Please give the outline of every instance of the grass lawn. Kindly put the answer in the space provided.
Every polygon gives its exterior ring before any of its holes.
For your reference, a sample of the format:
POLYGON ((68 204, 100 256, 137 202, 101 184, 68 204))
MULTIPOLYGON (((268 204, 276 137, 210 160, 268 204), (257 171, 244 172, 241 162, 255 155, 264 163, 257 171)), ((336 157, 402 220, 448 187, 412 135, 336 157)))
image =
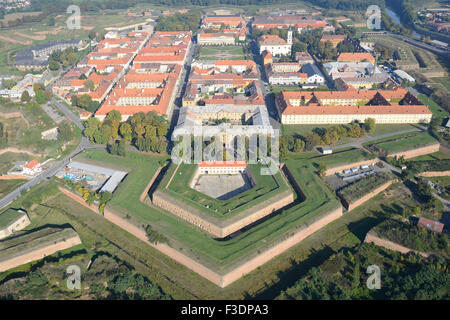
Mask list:
POLYGON ((194 207, 206 213, 218 218, 227 218, 235 215, 249 208, 289 189, 285 181, 281 176, 279 172, 274 176, 260 174, 261 165, 249 165, 248 168, 253 178, 255 183, 254 187, 227 200, 219 200, 215 199, 189 187, 189 184, 195 172, 197 165, 183 163, 179 168, 169 186, 168 181, 172 176, 176 168, 176 164, 171 165, 161 182, 159 190, 165 192, 174 197, 181 200, 194 207))
POLYGON ((450 91, 450 79, 448 77, 444 77, 442 78, 431 78, 432 82, 438 83, 444 86, 447 91, 450 91))
POLYGON ((381 139, 374 141, 368 142, 363 145, 375 145, 376 147, 385 151, 389 154, 392 153, 404 151, 421 147, 435 143, 439 142, 427 132, 413 132, 411 133, 403 134, 381 139))
POLYGON ((317 165, 321 163, 325 164, 328 168, 332 168, 343 164, 361 161, 366 160, 374 159, 375 157, 374 155, 364 150, 357 148, 353 148, 345 148, 336 150, 330 155, 325 155, 317 156, 311 159, 312 162, 317 165))
POLYGON ((435 118, 436 117, 442 119, 450 115, 450 113, 448 112, 439 105, 431 98, 424 94, 419 94, 418 99, 429 108, 435 118))
POLYGON ((416 157, 408 159, 408 162, 417 161, 437 160, 446 160, 450 159, 450 156, 446 154, 439 151, 434 153, 433 153, 416 157))
MULTIPOLYGON (((282 133, 288 135, 293 135, 294 137, 298 135, 303 137, 311 133, 316 129, 325 129, 331 127, 336 126, 336 124, 322 124, 318 125, 308 124, 283 124, 282 127, 282 133)), ((366 136, 375 137, 383 135, 407 130, 417 128, 417 126, 412 124, 376 124, 374 131, 366 136)), ((362 140, 358 138, 353 138, 347 137, 337 141, 335 145, 339 145, 349 143, 349 142, 362 140)))
POLYGON ((0 197, 4 197, 5 196, 16 188, 25 183, 28 180, 20 179, 14 179, 12 180, 0 180, 0 197))
POLYGON ((239 60, 244 59, 244 54, 242 46, 200 46, 200 60, 239 60))

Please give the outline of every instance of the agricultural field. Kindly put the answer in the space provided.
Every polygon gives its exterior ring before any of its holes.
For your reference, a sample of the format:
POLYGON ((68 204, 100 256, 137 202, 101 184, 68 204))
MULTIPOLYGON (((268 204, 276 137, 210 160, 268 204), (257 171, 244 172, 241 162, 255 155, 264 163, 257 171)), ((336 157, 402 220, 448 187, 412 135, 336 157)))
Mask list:
POLYGON ((361 198, 372 191, 395 178, 392 174, 384 172, 375 173, 367 177, 357 181, 339 190, 338 194, 346 203, 350 204, 361 198))
POLYGON ((124 11, 114 10, 105 10, 100 14, 90 14, 81 16, 81 28, 76 30, 68 30, 66 23, 69 15, 57 15, 55 18, 55 26, 49 26, 46 18, 40 22, 36 22, 12 28, 2 28, 0 42, 0 75, 5 74, 23 75, 29 72, 18 71, 14 66, 15 61, 14 56, 17 51, 25 49, 31 46, 52 41, 69 40, 88 40, 88 35, 91 30, 101 31, 105 28, 112 27, 121 27, 146 21, 147 17, 128 17, 124 11))
POLYGON ((199 60, 240 60, 244 59, 244 52, 242 46, 200 46, 200 55, 199 60))

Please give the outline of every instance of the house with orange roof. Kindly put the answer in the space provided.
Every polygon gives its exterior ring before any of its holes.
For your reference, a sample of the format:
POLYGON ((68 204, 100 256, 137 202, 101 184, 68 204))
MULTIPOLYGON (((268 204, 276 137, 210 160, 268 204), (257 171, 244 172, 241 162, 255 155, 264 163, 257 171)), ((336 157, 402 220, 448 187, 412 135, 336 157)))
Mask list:
POLYGON ((42 172, 42 169, 40 163, 35 159, 25 164, 22 169, 22 173, 25 175, 32 176, 36 175, 42 172))
POLYGON ((273 62, 273 57, 271 53, 269 52, 271 51, 264 50, 261 54, 263 60, 263 64, 265 65, 273 62))
POLYGON ((214 33, 208 33, 204 32, 199 34, 198 33, 197 40, 199 45, 235 45, 236 43, 236 35, 233 33, 218 32, 214 33))
POLYGON ((245 171, 247 167, 247 161, 203 161, 198 164, 199 174, 237 174, 245 171))
POLYGON ((338 56, 337 61, 340 62, 370 62, 375 65, 375 59, 370 53, 366 52, 361 52, 363 53, 342 53, 338 56))

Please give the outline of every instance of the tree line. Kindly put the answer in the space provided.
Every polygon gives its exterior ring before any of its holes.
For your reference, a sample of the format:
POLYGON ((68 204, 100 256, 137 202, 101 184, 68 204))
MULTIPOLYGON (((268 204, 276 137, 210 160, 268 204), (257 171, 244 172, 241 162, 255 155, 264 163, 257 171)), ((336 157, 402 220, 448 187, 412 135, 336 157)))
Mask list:
MULTIPOLYGON (((127 121, 121 121, 121 115, 119 111, 113 110, 106 115, 104 122, 95 117, 90 118, 86 121, 84 133, 89 140, 96 143, 104 144, 117 139, 122 139, 127 143, 132 143, 139 151, 150 151, 160 153, 166 151, 168 145, 166 136, 168 135, 169 124, 165 116, 160 116, 154 111, 147 113, 142 112, 135 114, 127 119, 127 121)), ((124 142, 113 142, 108 148, 112 154, 124 155, 124 142)))

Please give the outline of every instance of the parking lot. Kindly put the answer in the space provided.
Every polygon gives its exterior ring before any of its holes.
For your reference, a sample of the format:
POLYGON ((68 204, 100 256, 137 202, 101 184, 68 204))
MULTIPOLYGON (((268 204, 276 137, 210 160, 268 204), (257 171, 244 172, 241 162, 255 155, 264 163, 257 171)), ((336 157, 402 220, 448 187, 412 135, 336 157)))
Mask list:
POLYGON ((326 177, 325 179, 328 184, 336 191, 354 182, 364 178, 376 172, 390 171, 386 166, 382 168, 375 164, 372 165, 357 167, 342 171, 332 175, 326 177))

